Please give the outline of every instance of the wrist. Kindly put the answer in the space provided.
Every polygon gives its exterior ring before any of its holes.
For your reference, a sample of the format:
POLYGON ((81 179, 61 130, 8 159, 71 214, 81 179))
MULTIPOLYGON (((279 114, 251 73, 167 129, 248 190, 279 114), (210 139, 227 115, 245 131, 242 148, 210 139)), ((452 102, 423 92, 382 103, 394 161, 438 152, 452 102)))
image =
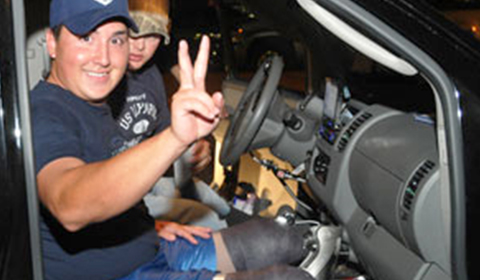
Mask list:
POLYGON ((191 144, 191 143, 185 141, 175 133, 171 126, 167 128, 164 131, 173 142, 174 146, 175 147, 179 147, 182 151, 182 152, 188 149, 191 144))

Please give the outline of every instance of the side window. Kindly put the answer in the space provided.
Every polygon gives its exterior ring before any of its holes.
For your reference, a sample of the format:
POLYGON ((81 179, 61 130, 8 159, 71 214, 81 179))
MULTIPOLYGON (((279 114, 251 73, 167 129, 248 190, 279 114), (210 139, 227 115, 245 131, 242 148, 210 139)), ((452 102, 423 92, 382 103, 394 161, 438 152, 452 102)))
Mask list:
POLYGON ((475 39, 480 40, 480 1, 478 0, 427 0, 428 3, 435 8, 448 19, 474 37, 475 39))
POLYGON ((350 67, 347 71, 347 82, 351 90, 355 95, 356 98, 368 104, 377 103, 383 104, 396 109, 408 112, 414 112, 426 114, 433 114, 435 111, 435 106, 434 97, 428 84, 420 75, 410 76, 403 76, 383 66, 360 53, 352 50, 352 62, 350 67))
POLYGON ((170 12, 172 24, 171 34, 174 39, 175 48, 180 39, 186 39, 190 46, 190 53, 193 58, 196 56, 201 37, 204 34, 209 36, 211 43, 210 50, 209 72, 218 72, 223 70, 223 46, 220 31, 220 24, 217 12, 218 5, 212 1, 170 1, 171 5, 171 10, 170 12))

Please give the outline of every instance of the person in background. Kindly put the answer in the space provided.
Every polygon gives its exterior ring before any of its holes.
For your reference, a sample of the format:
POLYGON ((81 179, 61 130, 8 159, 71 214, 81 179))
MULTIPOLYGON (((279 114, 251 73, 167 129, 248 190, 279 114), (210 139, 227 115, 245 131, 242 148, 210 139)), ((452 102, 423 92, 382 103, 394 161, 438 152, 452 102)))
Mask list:
MULTIPOLYGON (((129 142, 129 146, 133 146, 164 130, 170 123, 170 114, 162 76, 152 58, 162 43, 168 44, 170 40, 169 29, 170 21, 168 15, 168 0, 130 0, 129 5, 130 14, 139 28, 138 32, 131 32, 129 40, 130 51, 127 76, 109 99, 113 112, 122 133, 129 142)), ((160 236, 172 241, 176 233, 193 241, 193 234, 197 233, 205 237, 204 233, 210 231, 206 228, 217 230, 227 226, 226 221, 220 218, 229 214, 230 208, 226 201, 201 180, 192 180, 192 175, 200 171, 211 162, 211 153, 209 142, 199 138, 175 164, 176 177, 162 177, 144 199, 150 214, 157 220, 157 226, 160 236), (179 224, 194 225, 203 227, 188 227, 179 224)))

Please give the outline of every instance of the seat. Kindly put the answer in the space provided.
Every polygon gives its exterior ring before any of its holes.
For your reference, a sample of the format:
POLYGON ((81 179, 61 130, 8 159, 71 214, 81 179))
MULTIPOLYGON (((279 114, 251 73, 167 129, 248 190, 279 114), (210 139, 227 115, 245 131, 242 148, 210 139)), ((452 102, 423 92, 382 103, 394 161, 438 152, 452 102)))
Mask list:
POLYGON ((45 28, 37 31, 28 36, 26 48, 27 65, 29 88, 30 90, 41 80, 46 78, 50 70, 50 60, 46 44, 46 38, 45 36, 47 28, 45 28))

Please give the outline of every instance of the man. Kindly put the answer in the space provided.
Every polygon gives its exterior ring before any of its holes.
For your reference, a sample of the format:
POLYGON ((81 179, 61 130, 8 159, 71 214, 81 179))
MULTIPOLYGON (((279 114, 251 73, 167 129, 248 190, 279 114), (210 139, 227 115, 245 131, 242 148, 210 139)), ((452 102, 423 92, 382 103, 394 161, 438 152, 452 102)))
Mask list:
POLYGON ((211 95, 205 92, 204 78, 207 70, 209 39, 203 40, 195 65, 191 64, 186 43, 181 41, 179 48, 180 86, 172 101, 171 125, 158 134, 131 148, 120 133, 106 101, 125 73, 128 61, 128 28, 137 29, 129 14, 127 0, 52 0, 50 11, 50 28, 46 35, 48 51, 53 63, 47 81, 41 81, 31 92, 38 193, 42 207, 41 232, 45 279, 211 279, 220 277, 224 279, 293 279, 312 279, 304 272, 291 266, 279 265, 297 261, 303 257, 303 239, 290 228, 283 228, 270 220, 247 222, 236 228, 229 228, 194 246, 183 240, 164 242, 159 246, 153 223, 142 202, 143 197, 168 168, 194 141, 209 134, 218 124, 224 100, 219 92, 211 95), (246 233, 257 237, 253 240, 246 233))

